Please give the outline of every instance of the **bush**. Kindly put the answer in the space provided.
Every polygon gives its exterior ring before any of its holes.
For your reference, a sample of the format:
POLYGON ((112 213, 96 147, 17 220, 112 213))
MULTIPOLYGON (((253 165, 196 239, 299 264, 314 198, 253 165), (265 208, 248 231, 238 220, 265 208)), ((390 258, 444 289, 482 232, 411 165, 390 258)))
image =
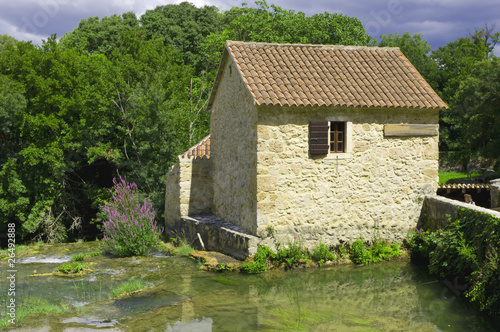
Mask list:
POLYGON ((267 271, 267 258, 273 259, 277 256, 268 246, 258 244, 257 252, 254 257, 252 262, 242 262, 242 271, 249 273, 258 273, 262 272, 267 271))
POLYGON ((303 248, 301 240, 295 237, 293 241, 288 241, 286 248, 282 246, 278 242, 278 248, 276 256, 274 259, 275 262, 279 264, 284 262, 288 268, 292 267, 298 264, 300 260, 306 260, 308 257, 307 252, 303 248))
POLYGON ((500 289, 498 285, 500 281, 500 261, 498 253, 500 249, 500 220, 488 214, 478 212, 474 210, 461 208, 457 212, 456 220, 449 220, 448 226, 444 229, 430 233, 419 231, 413 232, 409 234, 406 242, 411 252, 411 257, 413 261, 426 263, 430 273, 446 277, 457 277, 467 282, 465 296, 478 305, 481 310, 493 315, 500 315, 500 289))
POLYGON ((57 267, 58 271, 68 274, 71 273, 78 273, 86 268, 87 266, 79 262, 75 262, 70 262, 64 263, 57 267))
POLYGON ((367 251, 366 247, 362 239, 359 239, 352 243, 349 253, 350 253, 350 260, 357 264, 360 264, 365 262, 368 254, 367 251))
POLYGON ((109 252, 120 256, 139 256, 147 254, 149 249, 157 244, 161 233, 163 232, 163 228, 159 228, 155 220, 155 212, 149 199, 144 199, 143 205, 139 200, 139 195, 137 187, 135 183, 130 184, 120 176, 120 182, 115 177, 113 180, 114 188, 111 201, 106 203, 102 208, 106 213, 109 220, 103 223, 104 229, 104 238, 109 252))
POLYGON ((321 242, 319 242, 319 245, 313 249, 313 253, 311 257, 313 260, 317 262, 319 266, 323 265, 326 261, 336 260, 336 257, 330 250, 328 246, 321 242))

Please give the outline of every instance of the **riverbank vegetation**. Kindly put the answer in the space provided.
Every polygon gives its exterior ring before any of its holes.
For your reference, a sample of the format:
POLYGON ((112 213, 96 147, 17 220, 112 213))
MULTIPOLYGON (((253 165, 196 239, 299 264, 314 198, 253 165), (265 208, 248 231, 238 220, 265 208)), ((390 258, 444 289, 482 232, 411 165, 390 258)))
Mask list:
POLYGON ((379 221, 374 221, 374 231, 372 241, 365 241, 361 238, 357 240, 347 247, 342 245, 335 248, 326 245, 320 241, 311 251, 305 248, 300 238, 295 237, 293 241, 288 241, 285 245, 280 242, 273 233, 273 237, 277 251, 275 252, 265 245, 258 245, 256 254, 252 257, 243 262, 241 270, 248 273, 260 273, 275 268, 279 268, 290 269, 299 267, 318 266, 337 264, 340 262, 346 263, 351 262, 355 264, 365 265, 386 260, 390 260, 401 256, 401 250, 399 244, 395 243, 390 243, 380 238, 379 229, 379 221))
POLYGON ((462 208, 458 211, 455 219, 449 221, 447 227, 433 232, 425 232, 421 230, 416 230, 410 233, 407 242, 411 255, 412 261, 426 265, 430 273, 445 278, 454 280, 455 291, 460 292, 470 301, 478 306, 480 310, 494 316, 500 314, 500 289, 497 285, 500 281, 500 219, 488 214, 462 208))

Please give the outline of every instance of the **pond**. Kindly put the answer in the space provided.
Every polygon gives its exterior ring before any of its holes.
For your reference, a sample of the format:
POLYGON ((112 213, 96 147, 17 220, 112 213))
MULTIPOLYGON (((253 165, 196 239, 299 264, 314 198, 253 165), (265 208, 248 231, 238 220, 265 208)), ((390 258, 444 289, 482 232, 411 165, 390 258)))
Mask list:
MULTIPOLYGON (((17 263, 16 302, 28 297, 68 306, 69 310, 63 313, 35 318, 27 315, 22 325, 13 331, 90 331, 95 330, 118 331, 273 331, 277 330, 332 331, 494 331, 497 325, 480 314, 455 295, 460 293, 460 283, 452 280, 436 280, 404 259, 358 267, 350 265, 291 271, 276 270, 257 275, 250 275, 231 272, 208 272, 199 269, 196 261, 186 257, 167 257, 158 254, 150 257, 114 258, 103 256, 87 258, 93 272, 72 278, 42 274, 52 272, 72 255, 96 250, 96 242, 71 244, 45 245, 36 253, 20 258, 17 263), (150 288, 124 297, 111 299, 111 289, 133 277, 143 280, 150 288)), ((7 299, 7 260, 0 262, 0 290, 4 306, 7 299)))

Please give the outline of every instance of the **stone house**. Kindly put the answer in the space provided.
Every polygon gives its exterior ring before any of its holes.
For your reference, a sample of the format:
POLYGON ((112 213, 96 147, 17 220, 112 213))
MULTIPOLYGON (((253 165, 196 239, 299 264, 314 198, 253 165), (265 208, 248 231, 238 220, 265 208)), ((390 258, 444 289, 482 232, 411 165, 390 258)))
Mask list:
POLYGON ((351 242, 361 237, 368 240, 373 238, 375 221, 379 224, 380 236, 390 241, 402 241, 410 227, 416 227, 421 213, 423 196, 436 193, 438 182, 438 128, 439 110, 447 107, 406 58, 397 48, 255 43, 228 41, 226 45, 207 108, 211 115, 211 134, 178 158, 167 177, 165 218, 167 231, 195 239, 198 232, 207 246, 243 257, 253 253, 257 242, 266 242, 271 231, 284 240, 300 236, 306 246, 315 246, 319 240, 331 245, 351 242), (236 234, 244 238, 230 240, 236 234))

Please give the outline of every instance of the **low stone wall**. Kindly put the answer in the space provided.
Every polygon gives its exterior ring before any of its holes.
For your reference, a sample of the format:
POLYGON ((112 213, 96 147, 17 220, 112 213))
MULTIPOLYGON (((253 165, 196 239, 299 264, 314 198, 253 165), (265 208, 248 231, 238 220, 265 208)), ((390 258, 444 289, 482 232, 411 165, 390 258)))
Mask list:
POLYGON ((247 257, 255 254, 257 249, 257 244, 262 240, 246 232, 236 225, 226 222, 222 219, 214 215, 201 215, 197 216, 183 216, 180 220, 174 221, 170 224, 170 229, 175 236, 185 239, 194 246, 201 246, 198 237, 199 233, 201 237, 206 250, 216 251, 224 253, 238 259, 243 260, 247 257))
POLYGON ((175 222, 180 220, 182 216, 202 214, 209 214, 212 210, 213 195, 212 174, 212 160, 205 158, 179 158, 177 162, 171 168, 167 176, 165 202, 165 224, 167 232, 170 236, 170 230, 173 226, 175 222))
POLYGON ((466 208, 481 212, 490 214, 500 219, 500 212, 473 205, 439 196, 425 196, 421 219, 418 227, 427 230, 435 230, 445 227, 448 220, 448 216, 454 219, 459 208, 466 208))

